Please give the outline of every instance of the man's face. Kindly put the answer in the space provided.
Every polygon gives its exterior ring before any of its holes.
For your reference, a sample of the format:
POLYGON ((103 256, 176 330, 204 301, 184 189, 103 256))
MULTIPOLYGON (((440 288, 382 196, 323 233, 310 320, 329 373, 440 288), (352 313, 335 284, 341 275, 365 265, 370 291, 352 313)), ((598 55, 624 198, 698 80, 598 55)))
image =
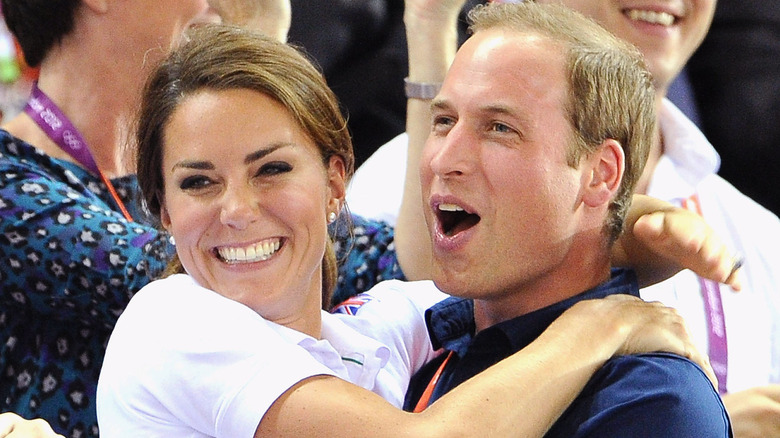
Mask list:
POLYGON ((458 53, 433 106, 432 130, 422 156, 421 176, 426 218, 432 238, 434 257, 434 280, 441 289, 453 295, 476 298, 499 298, 520 290, 531 291, 531 286, 552 286, 576 231, 576 211, 581 188, 582 172, 567 165, 565 154, 573 131, 563 112, 568 88, 562 47, 535 36, 494 29, 479 32, 465 43, 458 53))
POLYGON ((653 75, 656 87, 665 95, 667 88, 678 74, 701 43, 710 27, 714 13, 716 0, 536 0, 542 3, 560 3, 570 7, 593 19, 617 36, 631 42, 639 48, 647 60, 649 69, 653 75))

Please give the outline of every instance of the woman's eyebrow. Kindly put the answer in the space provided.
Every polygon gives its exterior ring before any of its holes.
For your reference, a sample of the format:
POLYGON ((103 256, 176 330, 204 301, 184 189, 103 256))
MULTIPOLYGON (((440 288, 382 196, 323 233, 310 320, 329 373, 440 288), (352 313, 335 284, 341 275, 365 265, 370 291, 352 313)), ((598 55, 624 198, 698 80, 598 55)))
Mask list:
POLYGON ((286 142, 282 142, 278 143, 274 143, 267 147, 258 150, 247 155, 244 160, 244 164, 249 164, 260 159, 281 148, 289 146, 294 146, 290 143, 286 142))
MULTIPOLYGON (((247 155, 244 160, 244 164, 248 165, 268 155, 281 148, 294 145, 292 143, 284 142, 280 142, 257 150, 247 155)), ((215 168, 214 164, 209 161, 187 160, 182 160, 174 165, 173 168, 182 168, 198 170, 211 170, 215 168)))

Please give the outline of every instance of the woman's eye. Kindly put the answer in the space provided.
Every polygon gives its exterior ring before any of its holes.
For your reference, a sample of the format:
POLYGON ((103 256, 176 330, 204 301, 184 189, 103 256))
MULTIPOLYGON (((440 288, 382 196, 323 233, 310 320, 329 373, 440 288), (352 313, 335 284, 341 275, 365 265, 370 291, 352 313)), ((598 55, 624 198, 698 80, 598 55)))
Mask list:
POLYGON ((183 190, 196 190, 205 188, 211 185, 212 181, 208 178, 200 175, 190 176, 183 179, 180 184, 180 188, 183 190))
POLYGON ((258 176, 270 176, 288 172, 292 170, 292 165, 286 162, 269 162, 261 166, 258 171, 258 176))

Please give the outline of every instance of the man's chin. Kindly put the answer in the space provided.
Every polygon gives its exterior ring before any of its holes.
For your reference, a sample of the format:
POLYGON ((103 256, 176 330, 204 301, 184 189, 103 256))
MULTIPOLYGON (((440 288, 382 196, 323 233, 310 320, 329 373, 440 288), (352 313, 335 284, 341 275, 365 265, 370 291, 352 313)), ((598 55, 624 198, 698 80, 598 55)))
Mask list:
POLYGON ((222 20, 218 13, 213 8, 209 8, 209 9, 200 14, 193 19, 190 24, 190 27, 196 27, 200 25, 209 24, 218 24, 222 23, 222 20))

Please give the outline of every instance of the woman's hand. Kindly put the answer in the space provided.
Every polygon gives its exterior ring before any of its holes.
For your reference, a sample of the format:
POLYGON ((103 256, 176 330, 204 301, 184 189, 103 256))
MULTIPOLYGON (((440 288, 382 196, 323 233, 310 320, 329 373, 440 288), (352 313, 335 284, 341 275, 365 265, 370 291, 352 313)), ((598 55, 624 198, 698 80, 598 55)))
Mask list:
POLYGON ((669 211, 651 213, 640 217, 634 225, 633 233, 636 238, 642 240, 650 251, 681 268, 686 268, 705 278, 727 284, 737 291, 742 289, 738 273, 743 261, 731 251, 714 231, 709 227, 701 216, 680 207, 669 211))
POLYGON ((647 302, 629 295, 614 295, 601 299, 581 301, 570 308, 550 326, 556 330, 560 329, 562 334, 582 333, 594 344, 593 348, 603 348, 604 360, 612 356, 654 352, 668 352, 685 357, 698 364, 717 388, 717 379, 707 356, 694 345, 683 319, 676 310, 656 302, 647 302))
POLYGON ((632 204, 626 219, 626 230, 613 247, 612 256, 612 264, 616 266, 630 266, 636 271, 642 287, 662 281, 674 275, 682 269, 689 269, 704 278, 728 284, 735 290, 740 290, 741 286, 738 274, 742 261, 724 243, 702 217, 693 212, 654 198, 642 195, 634 195, 632 204))
POLYGON ((47 422, 41 419, 27 420, 12 412, 0 413, 0 438, 64 438, 63 436, 55 433, 47 422))

